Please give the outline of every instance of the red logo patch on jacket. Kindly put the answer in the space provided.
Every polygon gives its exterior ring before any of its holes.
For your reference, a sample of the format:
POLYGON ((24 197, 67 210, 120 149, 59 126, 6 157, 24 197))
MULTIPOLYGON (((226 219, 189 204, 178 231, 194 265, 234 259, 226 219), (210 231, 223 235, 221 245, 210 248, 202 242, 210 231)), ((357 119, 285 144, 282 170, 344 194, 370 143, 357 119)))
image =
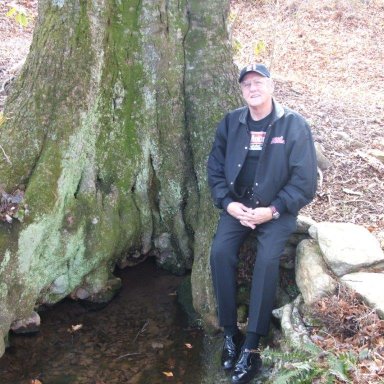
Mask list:
POLYGON ((273 137, 271 141, 271 144, 285 144, 285 141, 283 136, 278 136, 280 137, 273 137))

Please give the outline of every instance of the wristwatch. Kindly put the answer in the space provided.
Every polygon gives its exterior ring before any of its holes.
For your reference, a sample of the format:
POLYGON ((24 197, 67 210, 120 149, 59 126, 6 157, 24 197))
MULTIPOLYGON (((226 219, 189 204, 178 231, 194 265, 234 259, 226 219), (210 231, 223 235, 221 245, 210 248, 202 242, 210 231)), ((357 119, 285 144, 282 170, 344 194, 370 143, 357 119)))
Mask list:
POLYGON ((272 218, 275 220, 279 218, 280 217, 280 213, 277 211, 276 207, 271 205, 271 206, 268 207, 271 209, 272 213, 272 218))

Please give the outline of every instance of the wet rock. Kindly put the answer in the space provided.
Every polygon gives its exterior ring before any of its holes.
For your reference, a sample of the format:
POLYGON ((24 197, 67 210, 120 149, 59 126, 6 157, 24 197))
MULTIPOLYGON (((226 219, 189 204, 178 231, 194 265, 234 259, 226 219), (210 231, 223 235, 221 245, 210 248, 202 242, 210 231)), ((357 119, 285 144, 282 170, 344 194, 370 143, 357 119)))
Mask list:
POLYGON ((136 251, 131 253, 125 254, 119 261, 118 259, 117 265, 119 269, 123 269, 127 267, 132 267, 137 265, 143 262, 147 259, 149 255, 148 254, 144 254, 138 251, 136 251))
POLYGON ((110 301, 116 294, 120 290, 121 286, 121 279, 114 276, 109 278, 105 285, 101 287, 96 287, 89 285, 80 286, 73 291, 70 295, 71 298, 75 300, 79 299, 82 300, 86 300, 95 303, 106 303, 110 301))
POLYGON ((155 246, 157 250, 156 255, 156 261, 159 266, 164 269, 169 271, 174 274, 181 275, 185 273, 185 266, 180 260, 177 253, 174 249, 170 233, 163 233, 154 240, 155 246))
POLYGON ((38 313, 34 312, 32 312, 32 314, 27 318, 19 320, 14 321, 11 326, 11 329, 14 333, 19 334, 34 333, 39 331, 41 320, 40 322, 40 317, 38 313))

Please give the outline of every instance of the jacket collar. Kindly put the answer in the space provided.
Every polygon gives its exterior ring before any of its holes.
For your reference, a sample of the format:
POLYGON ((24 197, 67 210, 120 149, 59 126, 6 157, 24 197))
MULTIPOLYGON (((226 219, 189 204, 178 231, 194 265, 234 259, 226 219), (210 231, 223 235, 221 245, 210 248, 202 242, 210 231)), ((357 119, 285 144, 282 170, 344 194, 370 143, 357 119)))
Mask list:
MULTIPOLYGON (((273 99, 272 101, 274 106, 273 111, 272 122, 273 122, 281 118, 284 114, 284 109, 282 105, 273 99)), ((249 109, 248 107, 244 107, 239 116, 239 122, 243 124, 247 124, 247 120, 249 109)))

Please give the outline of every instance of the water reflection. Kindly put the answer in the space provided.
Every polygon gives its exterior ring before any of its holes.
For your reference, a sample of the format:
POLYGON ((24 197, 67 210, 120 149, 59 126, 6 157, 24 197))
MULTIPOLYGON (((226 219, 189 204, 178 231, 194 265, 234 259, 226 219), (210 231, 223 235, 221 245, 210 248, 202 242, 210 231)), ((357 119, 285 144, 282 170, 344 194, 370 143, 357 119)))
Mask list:
POLYGON ((39 333, 27 336, 11 335, 11 346, 0 360, 0 383, 9 384, 26 384, 32 379, 38 379, 44 384, 157 384, 166 382, 196 384, 201 383, 200 354, 202 343, 202 333, 198 330, 188 328, 187 320, 177 303, 176 290, 183 278, 170 275, 159 269, 150 261, 133 268, 118 272, 123 281, 123 288, 114 300, 102 309, 82 303, 65 300, 44 312, 40 312, 42 326, 39 333), (82 325, 80 329, 74 331, 76 325, 82 325))

